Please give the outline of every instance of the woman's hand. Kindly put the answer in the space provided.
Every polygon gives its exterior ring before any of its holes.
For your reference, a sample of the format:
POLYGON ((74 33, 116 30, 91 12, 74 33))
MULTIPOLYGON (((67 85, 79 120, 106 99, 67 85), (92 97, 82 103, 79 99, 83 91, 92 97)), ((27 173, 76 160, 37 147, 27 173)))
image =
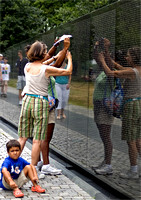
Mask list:
POLYGON ((71 55, 70 51, 67 51, 66 58, 68 59, 72 59, 72 55, 71 55))
POLYGON ((66 86, 66 89, 69 90, 70 88, 70 84, 69 82, 66 86))
POLYGON ((102 52, 98 54, 98 58, 100 62, 105 62, 105 60, 103 52, 102 52))
MULTIPOLYGON (((59 39, 59 37, 56 37, 54 41, 55 44, 59 39)), ((60 43, 58 43, 54 46, 56 47, 59 46, 60 43)))
POLYGON ((65 38, 64 41, 64 47, 67 51, 70 45, 70 38, 65 38))

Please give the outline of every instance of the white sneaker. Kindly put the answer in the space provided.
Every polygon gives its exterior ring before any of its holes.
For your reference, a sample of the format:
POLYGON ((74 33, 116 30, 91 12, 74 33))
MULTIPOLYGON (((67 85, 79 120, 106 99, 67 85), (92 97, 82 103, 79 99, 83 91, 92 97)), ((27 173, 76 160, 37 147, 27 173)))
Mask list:
POLYGON ((48 175, 58 175, 62 174, 62 172, 61 174, 62 170, 54 168, 53 166, 52 168, 50 164, 47 165, 43 165, 41 169, 41 173, 48 175))
POLYGON ((130 170, 124 173, 120 173, 120 178, 129 179, 138 179, 139 178, 139 174, 137 172, 133 172, 130 170))
POLYGON ((45 174, 41 173, 38 167, 36 166, 35 166, 39 180, 44 179, 45 178, 45 174))
POLYGON ((108 167, 106 164, 104 165, 100 168, 99 169, 95 169, 95 171, 97 174, 104 175, 108 175, 113 174, 113 172, 112 168, 108 167))
POLYGON ((43 161, 39 161, 37 164, 37 166, 36 170, 41 171, 41 169, 43 165, 43 161))
POLYGON ((95 165, 91 166, 92 170, 96 171, 94 170, 98 169, 102 168, 101 167, 105 165, 105 160, 104 160, 98 165, 97 165, 93 166, 95 165))
POLYGON ((38 175, 39 180, 44 179, 45 178, 45 174, 41 173, 38 175))

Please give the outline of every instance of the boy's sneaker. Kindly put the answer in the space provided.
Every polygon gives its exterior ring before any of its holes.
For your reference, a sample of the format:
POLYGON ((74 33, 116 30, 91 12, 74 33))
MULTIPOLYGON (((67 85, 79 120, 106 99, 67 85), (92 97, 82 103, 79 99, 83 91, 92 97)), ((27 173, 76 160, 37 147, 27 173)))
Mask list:
POLYGON ((113 169, 109 167, 105 164, 106 165, 104 165, 100 168, 99 169, 95 169, 95 171, 97 174, 104 175, 109 175, 113 174, 113 169))
POLYGON ((16 198, 24 197, 24 195, 20 189, 18 187, 17 189, 13 191, 13 194, 15 197, 16 198))
POLYGON ((31 191, 34 192, 41 193, 45 193, 45 189, 41 188, 41 186, 37 185, 36 186, 32 186, 31 191))
POLYGON ((139 178, 139 174, 137 172, 133 172, 130 170, 124 173, 120 173, 120 178, 129 179, 138 179, 139 178))
POLYGON ((43 165, 43 161, 39 161, 37 164, 37 166, 36 170, 41 171, 41 169, 43 165))
POLYGON ((55 168, 50 166, 50 164, 46 165, 43 165, 41 169, 41 173, 48 175, 58 175, 62 174, 62 172, 61 174, 62 170, 58 169, 55 168))
POLYGON ((100 168, 105 165, 105 160, 103 160, 99 165, 93 166, 95 165, 91 166, 92 170, 95 170, 100 168))

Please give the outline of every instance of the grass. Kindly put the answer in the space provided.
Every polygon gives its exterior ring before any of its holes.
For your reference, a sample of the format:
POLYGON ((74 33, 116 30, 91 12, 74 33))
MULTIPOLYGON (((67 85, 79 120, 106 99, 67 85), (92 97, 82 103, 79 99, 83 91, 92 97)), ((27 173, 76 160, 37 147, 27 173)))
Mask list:
MULTIPOLYGON (((93 97, 94 83, 92 82, 84 82, 86 81, 82 82, 72 81, 71 84, 70 92, 69 101, 70 104, 82 106, 88 108, 93 108, 93 97)), ((18 79, 10 79, 8 85, 12 87, 16 88, 17 80, 18 79)))
POLYGON ((77 105, 89 108, 92 108, 93 106, 93 96, 94 84, 91 82, 75 82, 77 81, 73 82, 72 80, 71 86, 69 99, 69 103, 74 104, 72 105, 77 105))
POLYGON ((9 86, 12 87, 16 88, 17 86, 17 79, 10 79, 8 83, 9 86))

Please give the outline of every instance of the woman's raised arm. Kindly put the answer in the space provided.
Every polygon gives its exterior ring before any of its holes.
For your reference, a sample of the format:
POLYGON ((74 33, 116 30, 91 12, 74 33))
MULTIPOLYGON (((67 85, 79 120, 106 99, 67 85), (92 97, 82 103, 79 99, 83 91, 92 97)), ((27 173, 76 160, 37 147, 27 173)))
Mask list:
POLYGON ((73 74, 72 73, 73 66, 72 63, 72 56, 70 52, 68 51, 66 56, 68 60, 68 62, 67 69, 58 68, 50 66, 47 67, 45 73, 46 77, 53 76, 65 76, 73 74))

